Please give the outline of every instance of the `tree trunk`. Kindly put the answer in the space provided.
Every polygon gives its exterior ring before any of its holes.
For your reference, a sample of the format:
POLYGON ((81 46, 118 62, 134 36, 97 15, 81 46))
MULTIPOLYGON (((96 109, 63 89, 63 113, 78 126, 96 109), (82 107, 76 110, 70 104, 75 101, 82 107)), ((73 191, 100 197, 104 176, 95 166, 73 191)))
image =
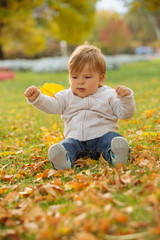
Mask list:
POLYGON ((4 54, 2 45, 0 43, 0 59, 4 59, 4 54))
POLYGON ((156 21, 152 14, 150 13, 146 10, 145 13, 146 11, 146 16, 147 16, 150 22, 151 23, 156 35, 158 40, 160 40, 160 30, 157 23, 156 22, 156 21))

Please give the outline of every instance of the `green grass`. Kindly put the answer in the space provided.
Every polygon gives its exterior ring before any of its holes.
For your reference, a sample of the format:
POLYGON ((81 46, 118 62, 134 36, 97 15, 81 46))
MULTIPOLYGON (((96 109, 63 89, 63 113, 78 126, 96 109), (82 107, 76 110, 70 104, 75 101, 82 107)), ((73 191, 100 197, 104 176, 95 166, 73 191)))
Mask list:
POLYGON ((54 82, 69 87, 68 72, 49 74, 45 73, 19 72, 14 80, 0 82, 1 95, 0 100, 0 222, 0 238, 5 239, 65 239, 112 239, 111 235, 115 235, 114 240, 119 239, 119 235, 125 234, 130 239, 144 239, 155 240, 160 238, 160 223, 159 219, 160 211, 160 120, 160 61, 149 61, 130 64, 124 64, 119 70, 107 72, 105 83, 114 88, 118 85, 125 85, 133 90, 136 101, 136 113, 130 120, 119 120, 119 131, 129 142, 132 149, 129 163, 124 166, 119 165, 113 168, 102 159, 97 161, 86 159, 80 165, 69 171, 54 171, 48 160, 47 152, 49 146, 63 139, 63 130, 64 126, 60 116, 44 114, 28 104, 24 96, 24 91, 31 85, 40 86, 47 82, 54 82))

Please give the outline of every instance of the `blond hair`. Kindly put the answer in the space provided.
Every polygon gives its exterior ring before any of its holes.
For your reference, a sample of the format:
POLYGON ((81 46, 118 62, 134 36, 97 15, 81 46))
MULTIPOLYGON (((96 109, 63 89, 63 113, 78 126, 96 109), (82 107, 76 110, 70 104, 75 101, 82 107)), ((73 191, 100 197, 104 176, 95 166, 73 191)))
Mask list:
POLYGON ((70 57, 68 65, 69 69, 69 73, 73 73, 82 71, 82 70, 86 64, 89 64, 89 67, 93 70, 100 73, 101 74, 105 74, 106 72, 106 63, 105 58, 100 49, 95 46, 86 44, 82 45, 81 45, 74 50, 70 57))

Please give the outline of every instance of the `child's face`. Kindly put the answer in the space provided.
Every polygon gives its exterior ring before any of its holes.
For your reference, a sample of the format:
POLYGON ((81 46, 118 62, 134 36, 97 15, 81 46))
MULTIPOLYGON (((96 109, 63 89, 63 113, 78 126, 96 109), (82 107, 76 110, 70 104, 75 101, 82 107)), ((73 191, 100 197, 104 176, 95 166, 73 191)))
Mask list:
POLYGON ((82 98, 86 97, 96 92, 99 86, 103 85, 104 79, 105 79, 105 75, 103 74, 99 74, 98 72, 94 72, 94 70, 91 70, 87 65, 82 69, 83 70, 79 73, 70 74, 70 85, 72 92, 76 95, 77 95, 82 98))

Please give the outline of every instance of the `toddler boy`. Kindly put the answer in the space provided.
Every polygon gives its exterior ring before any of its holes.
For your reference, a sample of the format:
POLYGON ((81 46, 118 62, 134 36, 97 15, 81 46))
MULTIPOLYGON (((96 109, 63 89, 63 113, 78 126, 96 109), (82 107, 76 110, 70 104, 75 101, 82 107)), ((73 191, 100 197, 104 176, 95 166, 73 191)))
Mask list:
POLYGON ((106 71, 106 63, 105 58, 100 49, 92 45, 81 45, 74 50, 70 57, 68 65, 69 69, 69 76, 70 88, 67 90, 62 90, 55 95, 57 99, 42 94, 38 88, 34 86, 29 87, 24 94, 28 99, 29 104, 48 114, 60 114, 65 125, 64 133, 65 139, 60 142, 60 143, 52 145, 49 149, 49 160, 56 169, 61 170, 73 167, 76 160, 83 157, 88 156, 94 159, 98 159, 102 153, 103 156, 109 163, 114 165, 120 162, 124 164, 127 163, 129 155, 129 145, 126 139, 117 133, 118 127, 116 124, 119 119, 127 119, 133 116, 135 109, 135 102, 132 90, 124 86, 118 85, 115 90, 108 86, 103 85, 104 83, 106 71))

